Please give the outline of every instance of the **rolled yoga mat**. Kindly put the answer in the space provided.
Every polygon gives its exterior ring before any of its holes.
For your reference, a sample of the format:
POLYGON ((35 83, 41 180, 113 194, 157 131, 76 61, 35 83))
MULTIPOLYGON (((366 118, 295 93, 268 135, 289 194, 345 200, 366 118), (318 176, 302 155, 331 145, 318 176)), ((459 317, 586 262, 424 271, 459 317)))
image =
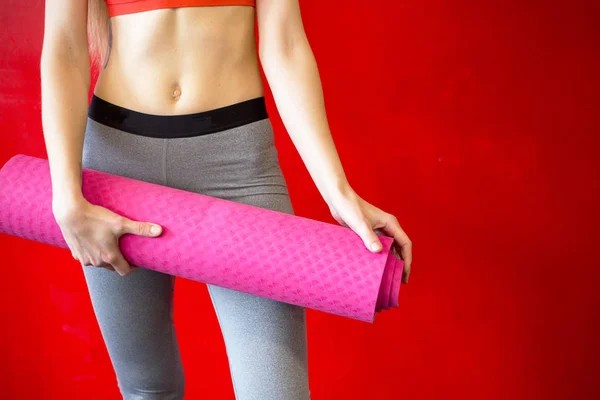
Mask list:
MULTIPOLYGON (((372 323, 377 312, 397 306, 404 262, 392 253, 393 237, 378 235, 383 247, 381 252, 373 253, 366 248, 358 234, 346 227, 294 215, 89 169, 82 168, 82 189, 84 197, 91 203, 104 207, 133 220, 153 222, 162 225, 163 231, 159 237, 147 237, 129 234, 121 235, 119 243, 121 251, 130 263, 137 266, 309 308, 372 323)), ((69 248, 52 213, 52 188, 48 160, 19 154, 12 157, 0 170, 0 232, 65 248, 69 248)))

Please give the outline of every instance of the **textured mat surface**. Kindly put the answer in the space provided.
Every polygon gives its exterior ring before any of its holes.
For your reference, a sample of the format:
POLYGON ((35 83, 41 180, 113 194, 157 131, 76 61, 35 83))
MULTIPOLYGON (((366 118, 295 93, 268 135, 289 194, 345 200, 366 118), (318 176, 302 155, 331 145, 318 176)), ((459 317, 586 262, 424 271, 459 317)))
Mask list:
MULTIPOLYGON (((360 237, 350 229, 342 226, 266 209, 84 168, 82 177, 83 193, 87 200, 134 220, 155 222, 163 226, 162 236, 151 238, 127 234, 120 237, 120 248, 127 260, 134 265, 342 316, 373 323, 376 312, 398 306, 398 300, 403 264, 391 251, 393 238, 379 234, 384 249, 377 254, 366 249, 360 237)), ((61 247, 68 248, 51 210, 52 192, 48 160, 19 154, 11 158, 0 170, 0 232, 61 247)))

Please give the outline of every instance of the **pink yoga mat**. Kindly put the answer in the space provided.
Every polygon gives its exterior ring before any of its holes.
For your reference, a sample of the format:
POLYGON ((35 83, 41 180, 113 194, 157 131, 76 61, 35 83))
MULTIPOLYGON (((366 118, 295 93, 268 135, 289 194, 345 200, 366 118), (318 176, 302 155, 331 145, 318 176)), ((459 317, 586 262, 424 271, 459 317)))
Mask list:
MULTIPOLYGON (((356 233, 346 227, 125 177, 85 168, 82 172, 83 195, 90 203, 102 206, 134 220, 154 222, 163 226, 163 233, 158 237, 148 237, 126 234, 120 237, 120 249, 127 260, 133 265, 309 308, 373 323, 376 312, 398 306, 403 262, 392 253, 393 237, 378 235, 384 247, 380 253, 370 253, 356 233)), ((0 232, 61 247, 68 248, 51 210, 52 190, 48 160, 19 154, 11 158, 0 170, 0 232)))

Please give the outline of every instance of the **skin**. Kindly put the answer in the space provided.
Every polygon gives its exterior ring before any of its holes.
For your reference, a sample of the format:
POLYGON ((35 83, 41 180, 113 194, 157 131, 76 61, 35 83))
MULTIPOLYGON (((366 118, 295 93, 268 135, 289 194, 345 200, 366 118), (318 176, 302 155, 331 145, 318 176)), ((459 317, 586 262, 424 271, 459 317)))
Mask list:
MULTIPOLYGON (((271 88, 277 108, 288 133, 335 220, 358 234, 369 251, 381 252, 381 243, 373 229, 379 229, 395 239, 393 251, 404 260, 403 283, 408 283, 412 261, 412 243, 395 216, 367 202, 354 191, 347 180, 329 129, 317 64, 304 30, 298 0, 257 0, 256 7, 237 6, 188 7, 156 10, 111 17, 112 31, 108 60, 101 70, 94 93, 107 101, 141 112, 164 115, 196 113, 264 95, 260 64, 271 88), (257 52, 254 32, 255 14, 261 41, 257 52)), ((145 221, 133 221, 86 201, 81 192, 81 160, 87 113, 90 76, 86 31, 87 2, 79 0, 47 0, 44 39, 41 62, 42 92, 42 121, 53 186, 53 212, 74 257, 84 266, 90 265, 112 269, 124 275, 133 270, 119 250, 118 237, 126 233, 158 237, 150 229, 153 223, 145 221)))

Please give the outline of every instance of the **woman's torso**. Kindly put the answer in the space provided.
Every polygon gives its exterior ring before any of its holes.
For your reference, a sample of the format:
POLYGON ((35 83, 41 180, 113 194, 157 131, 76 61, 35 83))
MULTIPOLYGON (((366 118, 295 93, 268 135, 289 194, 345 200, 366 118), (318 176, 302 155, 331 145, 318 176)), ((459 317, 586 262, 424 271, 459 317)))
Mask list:
POLYGON ((265 95, 256 51, 254 7, 246 6, 204 6, 160 9, 111 17, 112 35, 108 59, 98 78, 94 93, 103 99, 127 108, 151 114, 170 115, 194 113, 224 106, 265 95))

